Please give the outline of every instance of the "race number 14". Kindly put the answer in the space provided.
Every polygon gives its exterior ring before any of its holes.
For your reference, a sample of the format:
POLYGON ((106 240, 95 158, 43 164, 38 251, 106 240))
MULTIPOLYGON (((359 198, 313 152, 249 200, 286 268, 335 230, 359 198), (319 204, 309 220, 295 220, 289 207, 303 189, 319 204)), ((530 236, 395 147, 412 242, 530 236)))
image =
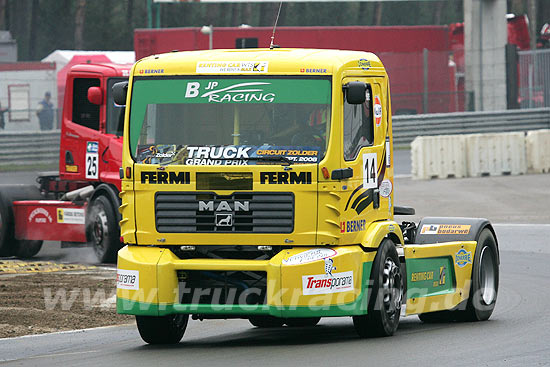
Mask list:
POLYGON ((87 153, 86 156, 86 178, 93 179, 97 179, 98 177, 98 154, 96 153, 87 153))
POLYGON ((377 186, 377 153, 364 153, 363 156, 363 189, 376 188, 377 186))

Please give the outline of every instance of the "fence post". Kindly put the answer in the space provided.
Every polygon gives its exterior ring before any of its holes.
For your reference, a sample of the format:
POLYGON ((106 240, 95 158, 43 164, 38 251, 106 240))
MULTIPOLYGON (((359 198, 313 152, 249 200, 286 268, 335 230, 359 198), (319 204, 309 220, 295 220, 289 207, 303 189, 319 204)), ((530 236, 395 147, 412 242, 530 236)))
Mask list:
POLYGON ((423 75, 424 77, 423 82, 424 86, 423 101, 423 113, 425 114, 429 113, 428 108, 428 55, 428 51, 425 47, 423 50, 423 75))

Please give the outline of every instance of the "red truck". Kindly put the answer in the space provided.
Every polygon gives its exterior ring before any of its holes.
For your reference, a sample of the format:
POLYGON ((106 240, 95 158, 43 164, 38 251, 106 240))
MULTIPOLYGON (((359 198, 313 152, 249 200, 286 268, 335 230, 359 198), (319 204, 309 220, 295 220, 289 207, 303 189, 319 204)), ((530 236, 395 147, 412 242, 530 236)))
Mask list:
POLYGON ((26 258, 34 256, 40 249, 44 240, 61 241, 63 246, 79 246, 91 244, 100 262, 115 262, 117 250, 121 247, 119 225, 120 215, 118 211, 121 182, 119 172, 122 154, 122 135, 124 116, 124 107, 113 103, 112 84, 127 79, 131 65, 106 64, 82 64, 73 66, 67 77, 62 120, 60 143, 59 171, 40 174, 37 178, 38 185, 0 185, 0 256, 15 256, 26 258))

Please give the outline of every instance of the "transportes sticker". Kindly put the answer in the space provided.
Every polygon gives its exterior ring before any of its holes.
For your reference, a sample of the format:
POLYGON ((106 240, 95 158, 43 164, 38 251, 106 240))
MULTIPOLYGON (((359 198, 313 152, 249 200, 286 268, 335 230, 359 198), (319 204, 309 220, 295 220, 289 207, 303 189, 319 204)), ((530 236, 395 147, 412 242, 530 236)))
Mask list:
POLYGON ((120 289, 139 290, 139 271, 131 270, 117 269, 117 288, 120 289))
POLYGON ((335 250, 326 248, 321 248, 317 249, 311 249, 297 254, 289 257, 289 258, 282 261, 283 265, 296 265, 309 263, 331 257, 332 257, 338 254, 335 250))
POLYGON ((310 275, 302 276, 302 287, 303 295, 313 295, 337 293, 350 291, 354 291, 354 276, 353 271, 346 271, 348 272, 333 273, 332 276, 328 274, 310 275))

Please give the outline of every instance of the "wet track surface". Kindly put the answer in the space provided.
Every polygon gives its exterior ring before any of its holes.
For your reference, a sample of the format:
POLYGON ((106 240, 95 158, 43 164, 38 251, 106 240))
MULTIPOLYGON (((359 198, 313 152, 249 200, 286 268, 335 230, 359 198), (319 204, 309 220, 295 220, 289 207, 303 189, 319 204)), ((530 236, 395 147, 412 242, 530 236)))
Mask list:
MULTIPOLYGON (((140 338, 134 325, 0 340, 0 364, 29 366, 46 365, 72 365, 93 366, 104 365, 129 366, 152 365, 221 366, 245 366, 259 364, 263 366, 343 366, 409 365, 440 366, 550 366, 550 315, 547 310, 550 302, 550 223, 547 219, 550 214, 550 175, 432 181, 421 183, 402 178, 396 180, 396 194, 401 203, 417 207, 417 215, 471 215, 477 213, 492 220, 495 224, 501 254, 500 287, 495 312, 489 321, 477 323, 458 323, 424 324, 415 316, 403 318, 394 337, 377 339, 361 339, 357 337, 350 318, 324 318, 317 327, 260 329, 253 327, 245 320, 225 320, 191 321, 182 342, 176 346, 163 347, 146 345, 140 338), (417 194, 424 187, 429 189, 424 196, 417 194), (496 197, 506 198, 501 203, 496 197)), ((39 259, 64 261, 91 255, 91 249, 68 250, 59 248, 58 244, 48 242, 39 255, 39 259)))

